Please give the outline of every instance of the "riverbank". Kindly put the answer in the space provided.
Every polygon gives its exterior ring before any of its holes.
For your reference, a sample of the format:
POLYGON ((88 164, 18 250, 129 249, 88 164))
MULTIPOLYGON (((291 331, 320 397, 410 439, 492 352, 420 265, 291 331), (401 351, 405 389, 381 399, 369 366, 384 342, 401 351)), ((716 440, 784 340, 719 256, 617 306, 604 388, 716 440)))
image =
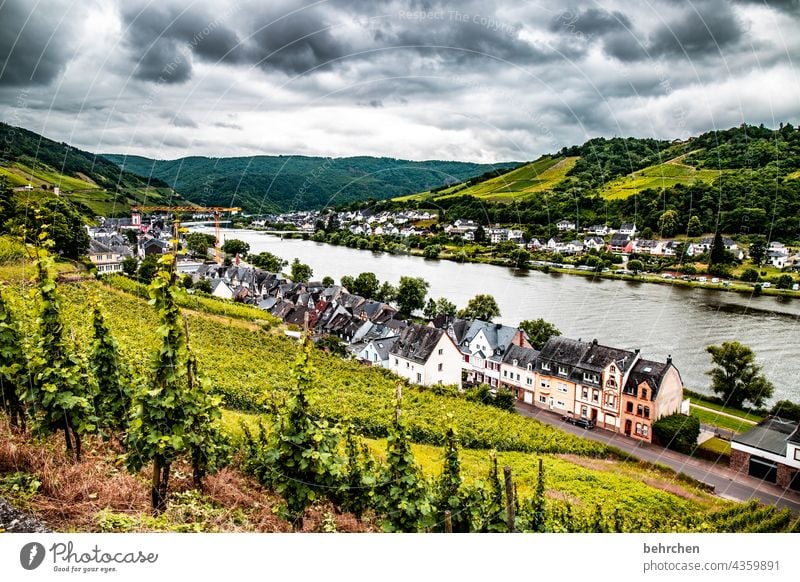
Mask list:
MULTIPOLYGON (((761 287, 760 291, 755 290, 755 285, 735 280, 720 280, 715 283, 711 282, 713 277, 700 275, 687 280, 675 276, 666 278, 661 274, 644 273, 636 274, 620 274, 611 269, 600 271, 580 269, 576 266, 567 267, 551 263, 547 264, 536 264, 544 261, 531 261, 524 267, 516 267, 513 260, 502 258, 470 257, 466 255, 455 255, 451 253, 442 253, 436 258, 425 257, 424 250, 410 249, 401 255, 423 258, 428 261, 448 261, 458 263, 482 264, 517 269, 521 271, 538 271, 544 273, 556 273, 580 276, 592 279, 604 279, 636 282, 687 288, 697 288, 755 296, 763 295, 777 297, 800 298, 800 290, 780 289, 773 287, 761 287)), ((289 231, 280 234, 260 228, 250 228, 250 230, 290 240, 304 240, 335 247, 343 247, 324 241, 313 240, 308 233, 301 233, 289 231)), ((374 250, 345 246, 345 248, 371 253, 381 253, 398 256, 385 250, 374 250)))

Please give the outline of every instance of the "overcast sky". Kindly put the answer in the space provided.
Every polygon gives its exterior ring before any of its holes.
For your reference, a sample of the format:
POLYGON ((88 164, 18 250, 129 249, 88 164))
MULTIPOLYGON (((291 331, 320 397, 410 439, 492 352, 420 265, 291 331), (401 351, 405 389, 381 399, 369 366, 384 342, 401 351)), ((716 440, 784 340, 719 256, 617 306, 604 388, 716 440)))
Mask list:
POLYGON ((675 0, 578 2, 556 1, 373 2, 356 0, 298 1, 51 0, 0 0, 0 119, 95 152, 131 153, 161 158, 201 155, 301 154, 331 156, 370 155, 420 159, 452 159, 487 162, 531 159, 596 136, 682 137, 746 122, 776 126, 781 121, 800 122, 800 2, 796 0, 675 0))

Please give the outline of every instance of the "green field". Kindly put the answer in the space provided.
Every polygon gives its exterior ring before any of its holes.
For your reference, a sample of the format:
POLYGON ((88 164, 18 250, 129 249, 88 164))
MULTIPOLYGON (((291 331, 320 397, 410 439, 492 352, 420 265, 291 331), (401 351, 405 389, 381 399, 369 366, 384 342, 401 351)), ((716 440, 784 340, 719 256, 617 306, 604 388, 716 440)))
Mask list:
POLYGON ((38 165, 34 168, 18 162, 13 162, 0 168, 0 176, 5 177, 12 187, 24 186, 30 183, 35 188, 46 186, 52 187, 57 186, 64 192, 79 190, 99 189, 100 187, 94 182, 61 174, 54 169, 44 165, 38 165))
POLYGON ((667 162, 649 167, 615 179, 606 184, 600 191, 601 195, 608 199, 624 198, 647 189, 653 189, 658 190, 668 188, 680 184, 689 185, 697 181, 711 183, 723 173, 718 170, 697 169, 681 162, 682 156, 667 162))
POLYGON ((398 201, 442 199, 468 195, 494 202, 508 202, 515 199, 551 189, 557 184, 563 180, 567 173, 575 164, 577 157, 543 157, 536 161, 525 165, 502 175, 465 188, 461 184, 455 185, 447 189, 436 192, 427 192, 394 199, 398 201))

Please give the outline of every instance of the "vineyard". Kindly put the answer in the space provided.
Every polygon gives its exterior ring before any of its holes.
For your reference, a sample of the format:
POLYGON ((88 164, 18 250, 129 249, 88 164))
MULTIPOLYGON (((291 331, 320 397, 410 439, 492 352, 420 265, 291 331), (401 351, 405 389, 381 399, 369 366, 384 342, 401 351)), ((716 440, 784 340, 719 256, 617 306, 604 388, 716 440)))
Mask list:
MULTIPOLYGON (((142 299, 143 287, 118 277, 109 285, 95 280, 56 286, 45 260, 31 281, 31 269, 4 267, 9 285, 3 290, 2 325, 4 387, 30 373, 32 389, 20 391, 17 405, 3 406, 18 431, 22 403, 28 403, 34 429, 63 433, 68 455, 81 462, 81 441, 101 433, 127 450, 123 457, 130 472, 140 475, 151 462, 153 518, 134 518, 108 507, 91 524, 109 531, 156 527, 170 511, 167 500, 196 505, 218 470, 244 472, 283 499, 274 510, 296 530, 303 531, 308 512, 321 503, 332 504, 387 531, 503 531, 598 532, 647 531, 784 531, 798 526, 787 510, 722 502, 668 471, 618 458, 612 450, 532 420, 450 394, 404 385, 387 372, 346 361, 286 337, 273 322, 248 308, 185 296, 175 284, 175 275, 163 269, 142 299), (171 466, 183 467, 174 475, 193 474, 188 493, 168 493, 171 466), (506 515, 506 499, 512 490, 517 512, 506 515), (509 468, 505 477, 497 466, 509 468)), ((24 474, 13 482, 31 483, 24 474)))

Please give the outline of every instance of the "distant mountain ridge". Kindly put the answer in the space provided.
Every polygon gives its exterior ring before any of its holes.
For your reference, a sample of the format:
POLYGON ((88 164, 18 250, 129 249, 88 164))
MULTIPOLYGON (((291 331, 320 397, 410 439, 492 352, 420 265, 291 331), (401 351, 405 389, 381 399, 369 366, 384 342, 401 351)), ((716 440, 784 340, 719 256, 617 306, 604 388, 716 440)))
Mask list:
POLYGON ((223 158, 187 157, 174 160, 155 160, 145 157, 103 153, 104 158, 133 173, 164 181, 191 201, 203 205, 241 206, 250 212, 262 213, 322 208, 370 199, 381 200, 405 195, 462 181, 487 172, 515 167, 517 163, 482 164, 451 161, 412 161, 392 158, 367 156, 336 158, 301 156, 258 156, 223 158))

